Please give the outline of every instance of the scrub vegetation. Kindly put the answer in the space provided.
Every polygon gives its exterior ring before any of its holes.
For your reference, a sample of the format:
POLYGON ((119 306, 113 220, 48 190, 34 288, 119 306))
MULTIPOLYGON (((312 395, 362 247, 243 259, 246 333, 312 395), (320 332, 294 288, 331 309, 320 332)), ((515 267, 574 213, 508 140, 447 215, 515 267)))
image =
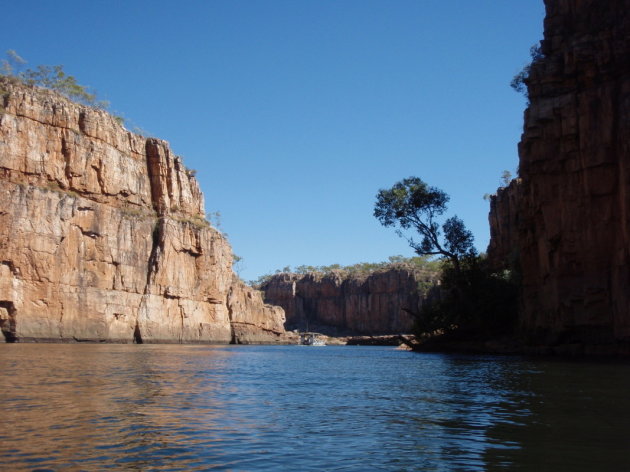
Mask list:
POLYGON ((249 284, 255 287, 259 287, 271 279, 274 275, 283 274, 296 274, 300 275, 313 274, 321 276, 336 274, 342 277, 359 277, 368 276, 375 273, 398 269, 400 270, 423 271, 429 273, 438 273, 441 269, 443 262, 439 260, 433 260, 425 256, 406 257, 399 255, 394 256, 390 256, 387 261, 371 263, 369 262, 363 262, 351 265, 345 265, 335 264, 324 266, 301 265, 293 268, 289 265, 277 270, 272 274, 266 274, 255 280, 249 281, 249 284))
MULTIPOLYGON (((74 102, 98 109, 107 111, 109 107, 109 102, 99 99, 96 92, 85 86, 78 83, 75 77, 66 73, 62 65, 39 65, 34 68, 26 68, 27 61, 13 50, 7 50, 5 59, 0 60, 0 79, 4 79, 5 81, 39 87, 54 91, 74 102)), ((110 112, 113 118, 121 125, 125 125, 125 118, 110 112)), ((6 96, 6 91, 0 82, 0 96, 6 96)), ((5 111, 0 102, 0 112, 5 111)))
POLYGON ((530 62, 523 67, 513 78, 510 85, 515 91, 522 94, 528 99, 528 89, 527 87, 532 65, 544 57, 542 51, 540 44, 534 44, 530 49, 530 62))
POLYGON ((6 58, 0 62, 0 75, 12 81, 18 81, 30 86, 37 86, 58 92, 73 101, 89 106, 97 108, 106 109, 110 103, 98 99, 96 93, 90 91, 88 87, 79 84, 74 76, 68 75, 64 70, 62 65, 40 65, 33 69, 24 67, 28 62, 20 56, 13 50, 6 51, 6 58))

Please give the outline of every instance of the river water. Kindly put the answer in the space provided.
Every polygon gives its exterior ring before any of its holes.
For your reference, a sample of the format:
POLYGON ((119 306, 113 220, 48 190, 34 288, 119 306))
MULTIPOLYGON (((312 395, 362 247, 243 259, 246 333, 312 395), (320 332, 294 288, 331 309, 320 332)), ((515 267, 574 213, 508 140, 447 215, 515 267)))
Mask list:
POLYGON ((630 471, 630 364, 575 362, 507 357, 417 354, 384 347, 220 346, 53 344, 4 344, 0 346, 0 470, 71 471, 75 470, 186 471, 206 470, 259 471, 490 471, 494 470, 555 471, 630 471))

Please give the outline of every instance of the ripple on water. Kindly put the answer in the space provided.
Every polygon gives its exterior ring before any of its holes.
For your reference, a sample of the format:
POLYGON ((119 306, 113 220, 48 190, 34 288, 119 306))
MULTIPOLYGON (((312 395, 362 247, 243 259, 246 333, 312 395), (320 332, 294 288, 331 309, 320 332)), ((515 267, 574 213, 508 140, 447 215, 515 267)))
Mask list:
POLYGON ((0 435, 0 470, 271 470, 397 471, 566 470, 622 470, 627 465, 630 376, 627 364, 584 364, 505 358, 416 354, 379 347, 332 347, 308 349, 295 346, 234 346, 15 345, 0 345, 0 398, 4 410, 0 435))

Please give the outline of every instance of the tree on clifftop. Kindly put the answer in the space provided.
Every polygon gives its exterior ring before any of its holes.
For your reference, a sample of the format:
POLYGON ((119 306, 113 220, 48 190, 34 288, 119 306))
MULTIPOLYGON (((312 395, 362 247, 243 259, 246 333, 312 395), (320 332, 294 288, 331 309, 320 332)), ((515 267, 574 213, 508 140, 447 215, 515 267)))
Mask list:
POLYGON ((405 238, 418 255, 439 255, 444 257, 452 263, 456 272, 460 272, 462 258, 468 256, 474 256, 476 252, 473 246, 473 234, 465 228, 463 221, 456 216, 447 219, 441 227, 436 219, 446 211, 449 198, 442 190, 429 186, 418 177, 409 177, 395 184, 392 188, 379 190, 374 210, 374 215, 385 227, 398 227, 396 233, 401 237, 405 238), (422 238, 420 242, 416 242, 413 238, 404 233, 409 230, 416 230, 422 238))

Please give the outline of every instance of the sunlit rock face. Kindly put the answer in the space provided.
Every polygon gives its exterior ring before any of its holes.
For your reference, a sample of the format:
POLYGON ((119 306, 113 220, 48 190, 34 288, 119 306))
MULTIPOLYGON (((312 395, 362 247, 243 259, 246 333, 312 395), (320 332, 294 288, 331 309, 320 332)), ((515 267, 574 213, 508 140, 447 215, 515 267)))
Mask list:
POLYGON ((0 117, 0 327, 7 341, 47 340, 52 341, 85 340, 119 342, 242 342, 254 339, 267 342, 281 341, 284 335, 282 310, 264 305, 259 293, 233 280, 231 248, 223 235, 205 222, 203 197, 196 180, 164 141, 145 138, 127 131, 108 113, 73 103, 50 91, 5 82, 0 83, 4 92, 0 117), (247 340, 238 339, 242 330, 232 329, 231 312, 239 324, 248 323, 247 340), (247 306, 234 302, 236 292, 248 298, 247 306))
POLYGON ((522 295, 521 326, 530 344, 561 346, 583 352, 630 353, 630 151, 630 0, 546 0, 545 34, 542 43, 542 58, 532 65, 528 86, 530 103, 525 113, 524 132, 519 146, 520 164, 520 180, 499 193, 493 202, 490 218, 492 239, 489 249, 491 259, 502 263, 513 257, 522 271, 522 295))
POLYGON ((345 334, 368 334, 373 335, 407 333, 411 331, 414 319, 413 314, 418 313, 425 298, 427 290, 437 282, 437 275, 430 272, 395 269, 367 275, 346 275, 334 272, 326 275, 312 273, 303 275, 293 274, 277 274, 261 287, 266 302, 283 307, 287 320, 286 326, 290 329, 317 329, 345 334))
POLYGON ((286 333, 284 328, 285 320, 284 310, 279 306, 264 304, 260 292, 251 288, 235 277, 234 281, 229 290, 227 301, 233 332, 234 342, 240 344, 265 344, 278 342, 297 343, 297 338, 290 333, 286 333))

